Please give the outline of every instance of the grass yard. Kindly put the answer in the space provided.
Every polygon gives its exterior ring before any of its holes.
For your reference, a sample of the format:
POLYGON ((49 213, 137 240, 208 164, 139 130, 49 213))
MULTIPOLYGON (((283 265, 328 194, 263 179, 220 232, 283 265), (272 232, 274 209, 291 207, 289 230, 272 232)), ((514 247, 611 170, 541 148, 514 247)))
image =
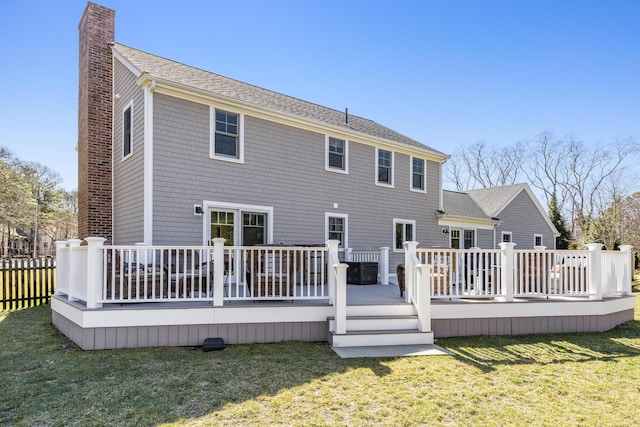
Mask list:
POLYGON ((51 327, 49 305, 9 313, 0 311, 0 425, 32 426, 37 425, 65 426, 232 425, 475 425, 624 426, 640 424, 640 297, 636 305, 636 320, 603 334, 587 333, 568 335, 536 335, 517 337, 476 337, 440 339, 436 342, 456 355, 391 359, 341 359, 324 343, 295 343, 231 346, 223 351, 204 353, 201 349, 171 348, 82 352, 51 327))

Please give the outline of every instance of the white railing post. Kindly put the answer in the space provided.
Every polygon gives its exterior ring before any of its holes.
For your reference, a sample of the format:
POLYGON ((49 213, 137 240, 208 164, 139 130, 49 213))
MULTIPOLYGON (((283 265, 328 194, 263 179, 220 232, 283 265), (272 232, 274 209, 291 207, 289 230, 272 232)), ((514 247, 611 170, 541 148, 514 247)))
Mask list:
POLYGON ((602 244, 596 243, 591 243, 586 245, 589 251, 587 265, 587 275, 589 295, 589 299, 602 300, 602 291, 601 260, 601 254, 602 244))
POLYGON ((103 262, 104 252, 97 248, 102 246, 107 239, 100 237, 89 237, 84 240, 87 242, 87 271, 86 282, 87 288, 86 297, 87 299, 86 304, 88 309, 102 308, 102 304, 97 301, 102 298, 103 270, 103 262))
POLYGON ((380 278, 380 283, 383 285, 389 285, 389 253, 390 247, 380 247, 380 253, 378 263, 379 274, 380 278))
POLYGON ((86 278, 81 278, 77 270, 78 260, 77 261, 78 253, 73 249, 80 247, 82 241, 79 239, 69 239, 68 243, 69 253, 68 276, 69 280, 68 295, 68 301, 78 301, 77 294, 78 294, 77 289, 81 280, 85 280, 86 278))
POLYGON ((55 294, 58 295, 64 293, 68 294, 70 286, 69 282, 68 265, 68 250, 66 259, 62 254, 62 249, 67 248, 67 241, 55 241, 56 253, 56 261, 57 265, 56 272, 56 287, 55 294), (62 266, 62 260, 65 260, 65 264, 66 265, 62 266))
POLYGON ((227 239, 221 238, 214 238, 213 241, 213 294, 213 306, 223 306, 224 292, 224 273, 225 269, 224 260, 224 244, 227 239))
POLYGON ((414 241, 408 241, 403 243, 405 254, 405 302, 411 302, 415 292, 415 282, 414 277, 415 265, 413 261, 412 255, 417 257, 417 250, 418 242, 414 241))
POLYGON ((620 245, 619 248, 620 252, 628 254, 625 258, 622 279, 622 289, 619 289, 623 295, 631 295, 632 289, 633 273, 634 269, 632 249, 634 247, 631 245, 620 245))
POLYGON ((415 304, 417 308, 419 320, 418 329, 422 332, 427 332, 431 331, 431 280, 432 282, 431 265, 419 264, 417 267, 418 280, 416 292, 416 300, 415 304))
POLYGON ((338 240, 329 240, 325 242, 328 249, 327 260, 328 271, 327 272, 327 282, 329 303, 334 305, 336 296, 336 278, 335 273, 332 267, 331 267, 334 263, 334 259, 338 259, 338 248, 340 241, 338 240))
POLYGON ((346 272, 349 265, 342 263, 333 265, 331 269, 335 269, 336 277, 336 291, 334 307, 335 309, 335 334, 346 334, 346 319, 347 315, 346 310, 347 291, 346 272))
POLYGON ((502 290, 502 294, 507 302, 512 302, 514 299, 514 271, 515 261, 514 259, 515 255, 514 251, 515 243, 509 242, 504 242, 499 244, 501 251, 501 261, 502 269, 501 274, 502 290))

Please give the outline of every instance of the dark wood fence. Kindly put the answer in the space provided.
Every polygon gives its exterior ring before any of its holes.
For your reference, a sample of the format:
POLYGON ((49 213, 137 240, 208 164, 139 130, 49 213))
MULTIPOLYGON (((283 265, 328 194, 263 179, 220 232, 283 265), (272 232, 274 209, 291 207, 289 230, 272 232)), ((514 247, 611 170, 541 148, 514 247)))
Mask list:
POLYGON ((55 290, 55 259, 51 258, 41 258, 39 259, 16 259, 0 260, 0 310, 14 310, 31 307, 48 303, 51 295, 55 290))

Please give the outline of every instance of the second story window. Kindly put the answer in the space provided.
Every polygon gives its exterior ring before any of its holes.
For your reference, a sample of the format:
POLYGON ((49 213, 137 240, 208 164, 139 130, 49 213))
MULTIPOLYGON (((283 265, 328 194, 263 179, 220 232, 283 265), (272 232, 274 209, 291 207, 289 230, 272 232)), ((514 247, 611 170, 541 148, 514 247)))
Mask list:
POLYGON ((348 164, 347 160, 348 148, 348 141, 332 137, 327 137, 326 148, 326 170, 337 172, 348 173, 348 164))
POLYGON ((132 148, 132 105, 129 105, 123 112, 123 148, 122 152, 123 154, 123 158, 125 158, 131 154, 132 148))
POLYGON ((380 185, 393 187, 393 152, 380 149, 376 149, 377 165, 377 172, 376 183, 380 185))
POLYGON ((502 242, 505 243, 511 243, 512 241, 512 233, 510 232, 503 231, 502 234, 502 242))
POLYGON ((243 162, 243 115, 216 109, 212 107, 211 120, 214 127, 212 132, 211 151, 211 157, 223 160, 238 162, 243 162))
POLYGON ((221 155, 237 158, 238 154, 238 115, 222 111, 216 110, 215 145, 215 153, 221 155))
POLYGON ((420 191, 422 192, 426 191, 425 178, 425 160, 418 158, 412 158, 411 171, 411 189, 416 191, 420 191))

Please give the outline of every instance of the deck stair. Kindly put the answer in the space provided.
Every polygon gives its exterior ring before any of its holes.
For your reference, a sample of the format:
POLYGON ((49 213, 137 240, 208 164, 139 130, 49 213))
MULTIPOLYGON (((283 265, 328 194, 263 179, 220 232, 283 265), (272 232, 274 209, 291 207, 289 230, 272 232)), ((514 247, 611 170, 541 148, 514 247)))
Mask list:
POLYGON ((331 346, 336 347, 389 346, 425 344, 434 344, 434 335, 432 331, 422 332, 418 330, 418 317, 412 304, 396 304, 364 305, 347 305, 346 334, 335 334, 335 318, 329 317, 329 331, 328 340, 331 346))

